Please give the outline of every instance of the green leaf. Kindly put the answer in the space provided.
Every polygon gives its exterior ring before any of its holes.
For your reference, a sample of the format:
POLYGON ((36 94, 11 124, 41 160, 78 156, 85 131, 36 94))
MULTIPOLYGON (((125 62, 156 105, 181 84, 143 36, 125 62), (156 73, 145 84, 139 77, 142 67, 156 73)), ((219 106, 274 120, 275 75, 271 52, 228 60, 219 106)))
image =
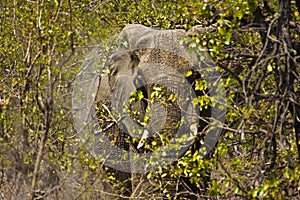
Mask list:
POLYGON ((192 75, 193 73, 193 72, 189 70, 190 71, 187 71, 185 76, 188 77, 192 75))
POLYGON ((269 63, 267 66, 267 70, 270 72, 272 72, 273 68, 271 64, 269 63))

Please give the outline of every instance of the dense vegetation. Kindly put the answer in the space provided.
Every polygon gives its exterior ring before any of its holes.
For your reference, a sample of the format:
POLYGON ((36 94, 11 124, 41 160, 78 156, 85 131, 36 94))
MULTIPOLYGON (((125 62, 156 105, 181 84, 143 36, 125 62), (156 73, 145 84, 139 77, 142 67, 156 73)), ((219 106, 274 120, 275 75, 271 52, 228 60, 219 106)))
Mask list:
MULTIPOLYGON (((143 0, 121 1, 109 0, 27 0, 13 1, 3 0, 0 4, 0 145, 0 198, 7 199, 99 199, 102 188, 102 182, 110 182, 116 185, 116 197, 123 186, 112 175, 103 172, 106 168, 89 153, 81 143, 73 126, 71 96, 74 79, 87 55, 95 46, 121 31, 125 24, 137 23, 152 27, 186 29, 201 24, 205 27, 214 27, 207 32, 197 35, 196 41, 208 50, 221 72, 227 95, 227 106, 226 122, 223 126, 223 131, 212 157, 202 159, 196 154, 187 154, 174 166, 168 166, 168 174, 163 174, 165 170, 158 170, 149 174, 148 178, 154 180, 158 187, 165 185, 159 178, 166 176, 184 176, 201 186, 202 174, 209 171, 211 175, 207 190, 199 193, 199 198, 226 199, 300 199, 300 80, 299 73, 300 37, 300 1, 282 0, 231 0, 217 1, 213 0, 199 1, 193 0, 183 1, 143 0)), ((168 191, 163 190, 163 194, 168 198, 168 191)))

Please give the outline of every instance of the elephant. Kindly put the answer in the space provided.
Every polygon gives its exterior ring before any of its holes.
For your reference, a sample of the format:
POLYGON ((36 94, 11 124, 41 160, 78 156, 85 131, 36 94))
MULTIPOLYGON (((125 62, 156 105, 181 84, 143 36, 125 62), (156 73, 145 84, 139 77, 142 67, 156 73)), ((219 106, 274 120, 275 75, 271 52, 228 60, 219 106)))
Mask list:
MULTIPOLYGON (((150 155, 155 151, 146 144, 155 142, 158 149, 177 137, 178 132, 187 134, 178 134, 183 138, 187 136, 187 142, 182 146, 188 146, 175 158, 183 156, 189 148, 193 152, 201 148, 200 139, 196 139, 200 132, 206 131, 212 111, 210 107, 200 109, 200 105, 193 103, 193 99, 209 93, 209 89, 196 90, 196 81, 204 79, 199 71, 199 64, 203 68, 209 68, 212 64, 211 60, 204 61, 197 54, 188 52, 187 47, 182 41, 191 35, 183 30, 158 30, 137 24, 129 24, 124 27, 117 39, 117 44, 107 61, 107 72, 101 75, 94 102, 97 106, 97 127, 105 137, 105 142, 115 146, 118 150, 110 150, 105 163, 111 158, 115 158, 107 173, 114 173, 115 178, 123 183, 124 190, 119 195, 120 199, 128 197, 135 199, 144 198, 149 198, 149 193, 157 193, 156 199, 163 199, 163 195, 157 191, 152 182, 148 180, 147 176, 152 169, 145 171, 146 161, 142 160, 135 161, 135 155, 150 155), (129 157, 126 161, 122 161, 123 157, 129 157), (122 154, 125 150, 126 154, 122 154)), ((173 194, 187 190, 197 194, 200 189, 187 178, 182 178, 181 183, 178 188, 171 184, 168 190, 173 194)), ((112 193, 120 189, 108 183, 104 183, 102 199, 117 199, 112 193)), ((196 195, 183 193, 175 196, 188 199, 197 199, 196 195)), ((203 188, 207 187, 209 174, 204 179, 203 188)), ((166 158, 171 165, 177 162, 174 158, 166 158)), ((208 140, 216 142, 218 134, 216 134, 208 140)), ((166 153, 174 152, 174 148, 166 153)), ((169 176, 168 182, 172 182, 169 176)))

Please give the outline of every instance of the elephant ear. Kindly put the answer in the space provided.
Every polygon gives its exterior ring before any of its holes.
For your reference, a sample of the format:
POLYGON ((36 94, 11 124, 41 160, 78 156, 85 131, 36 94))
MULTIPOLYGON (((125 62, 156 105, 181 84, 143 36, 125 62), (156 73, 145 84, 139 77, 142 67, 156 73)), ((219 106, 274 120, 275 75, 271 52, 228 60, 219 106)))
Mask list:
POLYGON ((99 86, 98 88, 97 95, 95 101, 96 102, 103 104, 107 104, 110 100, 111 94, 111 89, 109 85, 108 79, 108 75, 107 74, 103 74, 100 80, 99 86))

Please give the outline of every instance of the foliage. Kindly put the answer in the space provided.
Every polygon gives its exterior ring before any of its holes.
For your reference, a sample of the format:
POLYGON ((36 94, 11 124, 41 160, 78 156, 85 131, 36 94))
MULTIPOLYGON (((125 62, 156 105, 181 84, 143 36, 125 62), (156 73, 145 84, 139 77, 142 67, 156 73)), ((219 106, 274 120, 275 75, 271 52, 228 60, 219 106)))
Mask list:
MULTIPOLYGON (((298 1, 282 0, 275 1, 267 0, 234 0, 216 1, 176 0, 172 1, 156 0, 119 0, 67 0, 5 1, 0 4, 0 133, 0 199, 20 199, 44 197, 48 199, 99 199, 103 186, 103 182, 114 184, 116 197, 130 195, 123 186, 124 182, 116 179, 113 172, 104 167, 102 163, 87 152, 77 136, 72 124, 71 87, 85 56, 94 46, 116 34, 128 23, 136 23, 159 28, 181 28, 187 30, 196 25, 201 24, 205 27, 214 27, 210 31, 196 36, 195 41, 207 49, 219 68, 226 88, 227 98, 227 111, 223 134, 214 152, 207 159, 200 156, 199 151, 194 152, 190 151, 175 165, 149 173, 146 177, 156 183, 156 190, 149 196, 154 199, 158 193, 167 198, 172 198, 165 186, 177 184, 167 180, 184 178, 194 183, 201 192, 192 189, 186 192, 195 193, 199 198, 268 199, 300 199, 299 173, 300 147, 300 101, 299 64, 300 44, 299 40, 300 26, 300 6, 298 1), (202 178, 210 173, 210 179, 202 178), (207 190, 202 192, 204 182, 207 190)), ((201 98, 197 100, 207 105, 210 100, 201 98)), ((207 87, 199 83, 199 90, 207 87)), ((137 92, 137 98, 141 98, 137 92)))

